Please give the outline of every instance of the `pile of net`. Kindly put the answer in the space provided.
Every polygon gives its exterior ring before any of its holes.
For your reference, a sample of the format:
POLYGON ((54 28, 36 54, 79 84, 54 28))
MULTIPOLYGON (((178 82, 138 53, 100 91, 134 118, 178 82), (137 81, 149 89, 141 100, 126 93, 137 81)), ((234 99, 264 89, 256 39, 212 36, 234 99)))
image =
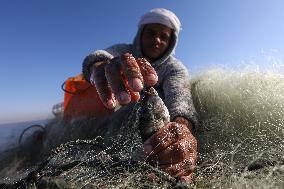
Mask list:
MULTIPOLYGON (((53 121, 47 125, 47 138, 43 146, 44 149, 39 156, 37 150, 30 150, 30 159, 23 163, 19 162, 17 158, 6 168, 6 171, 13 169, 14 171, 6 175, 2 180, 1 188, 27 188, 31 187, 38 188, 159 188, 188 187, 164 172, 160 171, 158 167, 154 167, 145 162, 141 133, 139 127, 141 125, 139 121, 142 116, 140 110, 146 110, 140 107, 143 105, 140 103, 133 104, 134 108, 131 108, 131 105, 122 107, 116 112, 116 120, 110 116, 99 119, 77 119, 67 123, 62 120, 53 121), (133 109, 131 115, 122 115, 129 108, 133 109), (108 127, 104 127, 106 122, 108 127)), ((154 106, 160 99, 157 93, 150 93, 155 97, 143 98, 149 103, 150 110, 153 110, 153 115, 160 111, 158 109, 154 110, 154 106)), ((162 119, 164 115, 160 115, 154 120, 162 119)), ((145 114, 151 113, 152 111, 142 111, 145 114)), ((35 146, 34 142, 32 145, 27 147, 35 146)), ((151 120, 151 114, 148 118, 151 120)), ((150 95, 147 91, 145 94, 150 95)), ((160 104, 156 104, 161 108, 160 104)))
POLYGON ((194 78, 192 82, 192 90, 195 106, 199 114, 201 123, 197 130, 196 134, 198 138, 199 152, 199 163, 196 172, 195 182, 197 186, 208 188, 214 187, 219 188, 282 188, 284 183, 284 114, 284 75, 270 72, 250 71, 230 71, 222 69, 213 69, 202 73, 194 78))
MULTIPOLYGON (((37 163, 18 169, 9 175, 1 178, 0 183, 0 188, 187 188, 282 188, 284 184, 284 103, 284 75, 273 73, 264 73, 251 71, 245 72, 230 71, 219 69, 214 69, 199 74, 193 77, 190 83, 193 98, 200 122, 195 134, 198 140, 198 162, 193 181, 190 185, 180 184, 175 178, 144 162, 142 142, 136 127, 135 119, 130 119, 125 123, 126 127, 122 128, 120 134, 112 138, 105 139, 99 136, 75 140, 69 140, 44 155, 37 163)), ((74 123, 74 128, 85 124, 89 123, 74 123)), ((71 133, 79 136, 81 133, 71 133)), ((80 138, 73 135, 71 138, 80 138)))
POLYGON ((13 173, 8 177, 3 178, 1 188, 76 188, 164 188, 170 188, 179 185, 173 177, 161 171, 156 167, 151 166, 144 161, 143 154, 143 146, 138 132, 134 132, 129 129, 126 131, 133 134, 126 137, 122 135, 117 136, 110 141, 111 145, 106 145, 103 138, 99 136, 88 140, 79 139, 62 144, 41 157, 41 160, 37 160, 36 165, 26 164, 18 170, 13 173))

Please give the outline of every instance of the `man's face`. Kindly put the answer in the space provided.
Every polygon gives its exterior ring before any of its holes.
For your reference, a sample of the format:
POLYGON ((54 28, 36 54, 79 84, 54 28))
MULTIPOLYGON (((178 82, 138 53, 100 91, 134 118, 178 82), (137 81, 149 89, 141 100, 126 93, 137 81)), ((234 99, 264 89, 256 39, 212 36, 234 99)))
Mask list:
POLYGON ((159 58, 164 54, 168 47, 171 41, 172 31, 172 29, 164 25, 160 24, 147 24, 143 29, 141 37, 141 40, 142 52, 144 56, 147 60, 151 62, 159 58))

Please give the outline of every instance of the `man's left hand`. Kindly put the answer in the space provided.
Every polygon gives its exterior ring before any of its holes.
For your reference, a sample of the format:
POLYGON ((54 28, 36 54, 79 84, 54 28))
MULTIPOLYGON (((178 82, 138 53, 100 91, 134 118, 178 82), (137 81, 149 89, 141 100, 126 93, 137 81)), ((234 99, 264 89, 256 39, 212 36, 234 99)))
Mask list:
POLYGON ((144 144, 144 151, 146 156, 146 160, 153 165, 158 165, 162 170, 166 172, 172 176, 177 177, 182 181, 187 182, 191 181, 192 175, 194 170, 197 157, 197 141, 192 134, 192 126, 185 118, 181 117, 177 117, 173 122, 170 122, 149 138, 144 144))

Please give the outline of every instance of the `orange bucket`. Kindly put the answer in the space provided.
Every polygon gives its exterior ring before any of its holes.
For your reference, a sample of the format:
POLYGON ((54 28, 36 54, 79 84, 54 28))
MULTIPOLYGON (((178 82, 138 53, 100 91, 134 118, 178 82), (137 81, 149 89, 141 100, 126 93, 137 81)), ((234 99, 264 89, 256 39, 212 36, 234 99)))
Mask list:
POLYGON ((75 118, 86 118, 99 117, 107 115, 113 112, 114 110, 107 109, 103 104, 100 99, 95 86, 91 85, 88 81, 85 80, 82 74, 76 75, 78 76, 68 78, 63 85, 62 88, 65 92, 64 97, 64 120, 69 121, 75 118), (65 87, 64 89, 64 85, 65 83, 65 87))

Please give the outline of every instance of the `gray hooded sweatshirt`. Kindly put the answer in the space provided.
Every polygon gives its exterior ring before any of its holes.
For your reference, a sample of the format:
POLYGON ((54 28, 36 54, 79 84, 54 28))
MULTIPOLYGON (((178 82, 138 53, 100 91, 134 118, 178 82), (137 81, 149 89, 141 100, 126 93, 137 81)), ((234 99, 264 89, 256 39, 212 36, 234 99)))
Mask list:
MULTIPOLYGON (((159 95, 163 100, 170 113, 170 117, 171 121, 176 117, 180 116, 185 118, 191 122, 194 127, 198 124, 197 115, 194 106, 190 90, 189 83, 189 75, 186 67, 182 64, 180 60, 176 59, 173 55, 178 39, 178 31, 173 30, 173 36, 170 44, 168 49, 161 58, 152 63, 151 64, 157 72, 158 78, 158 82, 154 87, 158 92, 159 95)), ((103 50, 98 50, 90 54, 88 57, 91 56, 93 61, 91 62, 86 58, 83 63, 83 73, 86 80, 89 80, 90 76, 90 69, 92 65, 96 62, 100 61, 109 60, 117 56, 119 56, 125 53, 130 53, 136 58, 143 57, 140 41, 143 28, 145 24, 140 25, 137 33, 132 44, 117 44, 103 50)), ((130 112, 133 108, 126 108, 130 112)), ((126 105, 131 107, 131 105, 126 105)))

